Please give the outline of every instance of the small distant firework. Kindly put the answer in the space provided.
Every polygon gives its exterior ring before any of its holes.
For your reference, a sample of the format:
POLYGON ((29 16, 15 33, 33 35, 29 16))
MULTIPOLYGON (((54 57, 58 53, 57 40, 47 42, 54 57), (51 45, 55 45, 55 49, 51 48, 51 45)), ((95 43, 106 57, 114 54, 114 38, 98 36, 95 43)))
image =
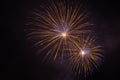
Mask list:
MULTIPOLYGON (((64 54, 66 54, 66 50, 65 49, 73 48, 75 47, 70 45, 72 44, 75 45, 79 39, 80 34, 83 33, 87 33, 91 31, 84 28, 91 26, 92 24, 91 22, 87 20, 88 16, 88 13, 84 10, 83 9, 81 5, 83 4, 78 3, 75 5, 69 4, 71 3, 66 0, 64 1, 60 0, 56 1, 54 0, 50 0, 45 8, 42 9, 34 12, 35 15, 36 16, 31 19, 33 20, 29 26, 28 30, 29 32, 27 36, 31 39, 35 41, 34 46, 38 46, 41 48, 37 51, 40 53, 44 53, 45 55, 45 59, 47 59, 51 58, 55 60, 56 60, 58 56, 62 59, 64 58, 64 54)), ((71 53, 71 51, 67 51, 70 53, 71 53)))
POLYGON ((100 46, 97 42, 97 38, 94 36, 90 34, 85 35, 84 33, 83 35, 81 35, 79 40, 77 41, 76 42, 76 46, 75 46, 71 49, 71 53, 70 62, 72 66, 72 69, 76 72, 80 74, 83 73, 88 73, 95 69, 97 69, 102 61, 103 61, 103 56, 102 51, 103 53, 102 46, 100 46))

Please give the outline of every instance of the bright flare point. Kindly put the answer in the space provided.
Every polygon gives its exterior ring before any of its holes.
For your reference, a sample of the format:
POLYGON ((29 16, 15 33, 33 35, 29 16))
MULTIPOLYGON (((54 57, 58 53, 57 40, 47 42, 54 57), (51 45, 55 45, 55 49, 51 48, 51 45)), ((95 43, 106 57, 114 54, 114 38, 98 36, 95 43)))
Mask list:
POLYGON ((81 54, 84 55, 85 55, 85 51, 81 51, 81 54))
POLYGON ((63 32, 62 35, 64 37, 68 36, 67 35, 66 32, 63 32))

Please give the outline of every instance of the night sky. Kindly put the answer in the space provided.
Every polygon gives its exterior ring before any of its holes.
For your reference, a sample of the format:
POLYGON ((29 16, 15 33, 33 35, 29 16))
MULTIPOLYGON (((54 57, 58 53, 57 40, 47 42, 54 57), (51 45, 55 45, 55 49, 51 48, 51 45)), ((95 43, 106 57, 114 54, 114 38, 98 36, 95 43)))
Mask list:
MULTIPOLYGON (((69 71, 66 70, 64 66, 60 66, 56 63, 54 66, 52 63, 43 63, 41 60, 40 56, 36 56, 35 53, 35 49, 31 49, 31 42, 29 42, 26 38, 24 30, 27 19, 31 14, 31 12, 35 9, 39 8, 40 4, 46 1, 47 0, 22 0, 10 1, 5 0, 7 1, 3 1, 1 14, 2 13, 1 17, 2 21, 1 30, 1 43, 0 62, 1 71, 0 72, 3 75, 0 75, 2 79, 0 80, 11 80, 9 79, 15 80, 19 80, 23 79, 28 80, 72 80, 76 79, 71 74, 69 77, 69 71)), ((97 33, 104 45, 104 52, 105 58, 103 64, 99 70, 98 72, 94 72, 90 77, 89 75, 87 80, 120 80, 120 74, 119 76, 120 70, 120 21, 120 5, 119 1, 115 0, 110 0, 112 1, 106 0, 86 0, 86 3, 88 7, 88 10, 91 11, 92 15, 95 20, 97 27, 96 25, 95 32, 97 33)))

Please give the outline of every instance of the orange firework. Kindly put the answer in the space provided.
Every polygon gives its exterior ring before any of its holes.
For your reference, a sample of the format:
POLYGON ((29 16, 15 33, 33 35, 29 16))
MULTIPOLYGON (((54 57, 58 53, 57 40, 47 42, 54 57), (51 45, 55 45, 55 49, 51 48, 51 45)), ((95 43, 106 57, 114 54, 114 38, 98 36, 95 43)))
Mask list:
POLYGON ((74 69, 76 73, 77 71, 79 74, 83 73, 87 73, 88 71, 88 73, 95 69, 97 69, 101 62, 102 62, 103 58, 102 51, 103 53, 102 46, 100 46, 97 42, 97 38, 94 36, 90 34, 84 34, 82 35, 81 35, 79 40, 75 43, 76 45, 70 49, 71 51, 70 63, 71 63, 73 71, 74 69))
MULTIPOLYGON (((40 53, 44 53, 45 55, 45 59, 47 59, 47 60, 52 58, 52 59, 56 60, 58 56, 62 59, 63 59, 65 54, 66 54, 66 50, 64 49, 70 49, 74 46, 71 46, 71 44, 76 45, 76 44, 79 39, 80 34, 82 33, 86 33, 90 32, 90 30, 86 30, 86 27, 88 27, 92 25, 92 23, 87 20, 88 16, 87 12, 84 10, 82 8, 81 4, 77 3, 76 5, 69 4, 71 3, 67 1, 58 0, 58 1, 51 0, 47 2, 49 3, 45 5, 47 5, 47 6, 39 10, 34 12, 35 15, 36 16, 31 19, 33 20, 29 25, 30 27, 28 29, 29 32, 27 36, 29 37, 27 38, 34 40, 34 46, 38 46, 40 47, 38 51, 40 53)), ((71 53, 71 51, 69 51, 67 52, 71 53)))

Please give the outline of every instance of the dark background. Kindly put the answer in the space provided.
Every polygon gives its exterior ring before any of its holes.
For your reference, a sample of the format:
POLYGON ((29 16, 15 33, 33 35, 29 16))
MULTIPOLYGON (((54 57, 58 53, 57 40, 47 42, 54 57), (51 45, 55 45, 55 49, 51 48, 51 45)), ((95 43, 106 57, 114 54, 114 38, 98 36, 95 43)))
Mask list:
MULTIPOLYGON (((1 37, 0 39, 2 40, 1 43, 0 62, 1 71, 0 71, 2 75, 0 75, 2 79, 0 80, 11 80, 9 79, 18 80, 24 79, 29 80, 74 80, 71 76, 63 75, 68 73, 66 72, 65 72, 64 68, 57 68, 51 64, 46 64, 41 62, 39 58, 39 56, 34 55, 34 50, 30 48, 31 44, 26 40, 26 38, 24 30, 26 21, 26 17, 28 17, 33 9, 38 8, 41 3, 46 1, 42 0, 21 0, 11 1, 3 0, 5 1, 0 3, 2 3, 1 7, 1 11, 2 15, 1 16, 2 22, 0 27, 1 37)), ((103 42, 104 43, 105 51, 104 53, 105 57, 103 65, 101 67, 99 72, 95 72, 91 77, 90 75, 88 80, 120 80, 120 74, 119 76, 120 70, 120 36, 119 38, 120 32, 120 5, 119 1, 115 0, 110 0, 112 1, 106 0, 89 0, 85 2, 88 5, 89 9, 93 14, 91 15, 96 18, 95 19, 97 25, 96 30, 97 33, 103 42)))

